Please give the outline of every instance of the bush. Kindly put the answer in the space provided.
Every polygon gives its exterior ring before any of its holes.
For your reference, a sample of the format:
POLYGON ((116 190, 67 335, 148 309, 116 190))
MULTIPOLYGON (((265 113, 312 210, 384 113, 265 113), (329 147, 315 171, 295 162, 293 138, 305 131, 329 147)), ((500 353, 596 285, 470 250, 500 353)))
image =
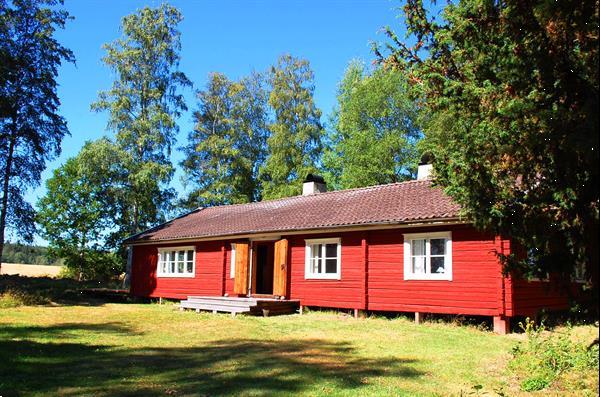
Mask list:
POLYGON ((526 391, 543 390, 564 374, 574 372, 590 370, 596 372, 598 368, 599 353, 597 344, 588 348, 588 343, 575 340, 572 334, 572 327, 567 326, 566 331, 553 335, 546 332, 543 323, 538 326, 528 317, 524 323, 518 323, 525 332, 527 340, 513 348, 513 359, 510 364, 511 368, 517 372, 527 374, 526 378, 521 382, 521 390, 526 391))
POLYGON ((13 308, 21 306, 29 305, 33 305, 44 304, 49 302, 49 300, 43 296, 18 289, 8 289, 0 294, 0 308, 13 308))
POLYGON ((78 251, 72 251, 65 249, 57 250, 57 255, 62 256, 64 260, 64 270, 60 276, 82 280, 99 280, 106 281, 115 279, 125 271, 125 263, 122 257, 117 253, 96 250, 94 249, 87 249, 84 256, 78 251))

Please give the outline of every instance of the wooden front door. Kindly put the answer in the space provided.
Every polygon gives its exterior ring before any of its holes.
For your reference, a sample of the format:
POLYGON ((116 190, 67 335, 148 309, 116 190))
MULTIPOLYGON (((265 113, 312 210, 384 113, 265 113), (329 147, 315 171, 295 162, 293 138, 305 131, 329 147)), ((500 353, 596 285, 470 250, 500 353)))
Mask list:
POLYGON ((287 284, 288 262, 288 239, 282 239, 274 243, 274 261, 273 284, 273 295, 285 297, 287 294, 287 284))
POLYGON ((248 291, 249 259, 249 248, 250 244, 246 242, 242 242, 240 243, 236 243, 235 268, 234 293, 237 294, 247 295, 248 291))

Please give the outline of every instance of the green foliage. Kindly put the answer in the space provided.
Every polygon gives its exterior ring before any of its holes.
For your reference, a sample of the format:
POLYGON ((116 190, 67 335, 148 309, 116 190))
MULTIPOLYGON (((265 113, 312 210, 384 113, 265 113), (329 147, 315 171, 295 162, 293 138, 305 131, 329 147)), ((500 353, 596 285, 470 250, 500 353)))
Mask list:
POLYGON ((237 82, 232 81, 220 73, 214 73, 209 76, 209 80, 204 90, 198 92, 198 110, 194 113, 195 127, 188 135, 188 145, 184 148, 185 158, 181 164, 186 174, 185 181, 193 189, 185 200, 184 206, 189 209, 205 206, 251 202, 260 200, 261 195, 258 171, 266 156, 267 122, 267 92, 264 86, 264 78, 256 73, 237 82))
POLYGON ((269 153, 264 165, 260 168, 260 173, 263 184, 263 198, 270 199, 298 195, 302 190, 302 182, 308 173, 316 173, 322 150, 321 138, 324 133, 320 122, 321 112, 316 106, 313 99, 314 89, 314 75, 309 65, 308 61, 296 58, 290 55, 284 55, 279 58, 277 65, 271 68, 269 79, 271 90, 268 101, 274 115, 274 121, 269 126, 270 135, 267 141, 269 153))
POLYGON ((363 64, 354 61, 347 70, 338 90, 338 104, 333 116, 333 130, 331 134, 331 144, 324 154, 324 167, 328 172, 327 181, 337 188, 343 189, 398 182, 413 178, 418 160, 416 144, 421 134, 416 125, 417 115, 417 108, 408 94, 408 87, 403 75, 396 71, 379 69, 368 75, 363 64))
POLYGON ((26 190, 39 184, 46 162, 60 154, 61 140, 68 132, 65 119, 58 113, 60 103, 57 93, 57 76, 59 67, 63 61, 74 62, 73 53, 55 39, 56 29, 62 29, 69 18, 68 13, 61 9, 62 2, 55 0, 0 0, 0 258, 2 258, 6 230, 17 239, 32 241, 34 230, 34 210, 24 197, 26 190))
POLYGON ((583 371, 590 371, 597 372, 599 356, 597 344, 590 347, 588 343, 576 340, 571 327, 567 327, 565 331, 556 335, 551 335, 545 332, 545 327, 543 323, 538 326, 528 317, 524 323, 518 323, 526 334, 527 340, 513 347, 513 358, 509 366, 515 373, 525 374, 525 378, 521 383, 522 390, 527 391, 541 390, 547 387, 560 377, 570 373, 577 374, 583 371))
POLYGON ((69 275, 82 279, 108 278, 123 272, 123 260, 115 254, 103 251, 115 213, 108 187, 110 183, 98 183, 100 167, 89 167, 89 154, 95 152, 94 147, 102 146, 104 140, 97 143, 88 143, 80 155, 70 159, 63 165, 54 171, 53 176, 46 182, 47 194, 39 200, 37 221, 42 227, 42 236, 48 241, 51 254, 64 259, 64 264, 69 271, 69 275))
POLYGON ((413 84, 415 96, 431 118, 425 126, 426 149, 433 154, 436 180, 464 209, 477 226, 514 239, 517 244, 529 249, 529 261, 524 261, 522 256, 503 257, 508 267, 541 276, 548 272, 560 272, 567 281, 575 266, 587 265, 588 270, 598 267, 598 220, 599 216, 598 145, 599 130, 598 41, 599 8, 597 1, 559 2, 546 0, 494 2, 464 1, 449 4, 443 9, 442 18, 432 19, 420 0, 408 0, 404 7, 408 40, 402 40, 389 29, 387 51, 374 49, 384 65, 405 73, 413 84))
POLYGON ((123 37, 104 47, 108 53, 102 61, 116 73, 116 79, 110 90, 100 93, 98 101, 92 105, 92 110, 109 112, 108 128, 116 133, 115 146, 121 158, 118 163, 123 169, 119 174, 127 178, 120 183, 127 189, 119 192, 116 197, 119 208, 116 227, 121 238, 139 232, 164 220, 166 212, 170 210, 170 204, 174 198, 174 192, 167 187, 172 177, 173 168, 169 158, 178 130, 176 119, 186 108, 180 89, 192 85, 179 69, 180 34, 177 28, 183 17, 176 8, 164 4, 157 8, 146 7, 122 19, 123 37))
POLYGON ((30 264, 39 265, 52 265, 57 266, 62 265, 62 261, 57 258, 51 258, 47 248, 48 247, 6 243, 4 247, 3 258, 4 263, 30 264))
POLYGON ((0 309, 4 309, 13 308, 21 306, 29 306, 34 305, 45 304, 49 302, 47 298, 38 294, 32 294, 17 288, 11 288, 0 292, 0 309))

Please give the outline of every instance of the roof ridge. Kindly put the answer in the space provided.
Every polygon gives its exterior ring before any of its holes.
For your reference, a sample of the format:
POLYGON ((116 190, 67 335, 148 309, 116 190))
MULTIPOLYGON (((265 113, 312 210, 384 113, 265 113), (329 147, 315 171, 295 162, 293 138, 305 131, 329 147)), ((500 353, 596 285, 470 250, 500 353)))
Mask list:
POLYGON ((407 180, 409 181, 396 182, 384 184, 374 185, 338 190, 329 191, 308 195, 299 195, 266 200, 244 203, 228 204, 218 205, 207 207, 201 207, 205 209, 244 206, 256 204, 267 203, 290 200, 312 197, 329 195, 362 190, 372 190, 399 185, 417 183, 427 183, 431 184, 431 180, 407 180))

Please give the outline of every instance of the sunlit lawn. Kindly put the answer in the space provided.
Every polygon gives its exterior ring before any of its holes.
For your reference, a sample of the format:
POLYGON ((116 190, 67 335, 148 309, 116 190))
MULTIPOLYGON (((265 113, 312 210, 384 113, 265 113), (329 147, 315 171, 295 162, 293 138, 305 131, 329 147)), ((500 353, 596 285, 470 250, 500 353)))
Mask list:
POLYGON ((74 305, 21 307, 0 310, 0 395, 71 396, 89 395, 102 396, 144 396, 281 395, 455 395, 487 392, 491 395, 511 389, 505 369, 510 350, 519 336, 499 336, 473 328, 431 323, 416 325, 406 319, 365 318, 357 320, 338 313, 313 313, 265 318, 179 312, 174 305, 142 304, 104 304, 95 306, 74 305))

